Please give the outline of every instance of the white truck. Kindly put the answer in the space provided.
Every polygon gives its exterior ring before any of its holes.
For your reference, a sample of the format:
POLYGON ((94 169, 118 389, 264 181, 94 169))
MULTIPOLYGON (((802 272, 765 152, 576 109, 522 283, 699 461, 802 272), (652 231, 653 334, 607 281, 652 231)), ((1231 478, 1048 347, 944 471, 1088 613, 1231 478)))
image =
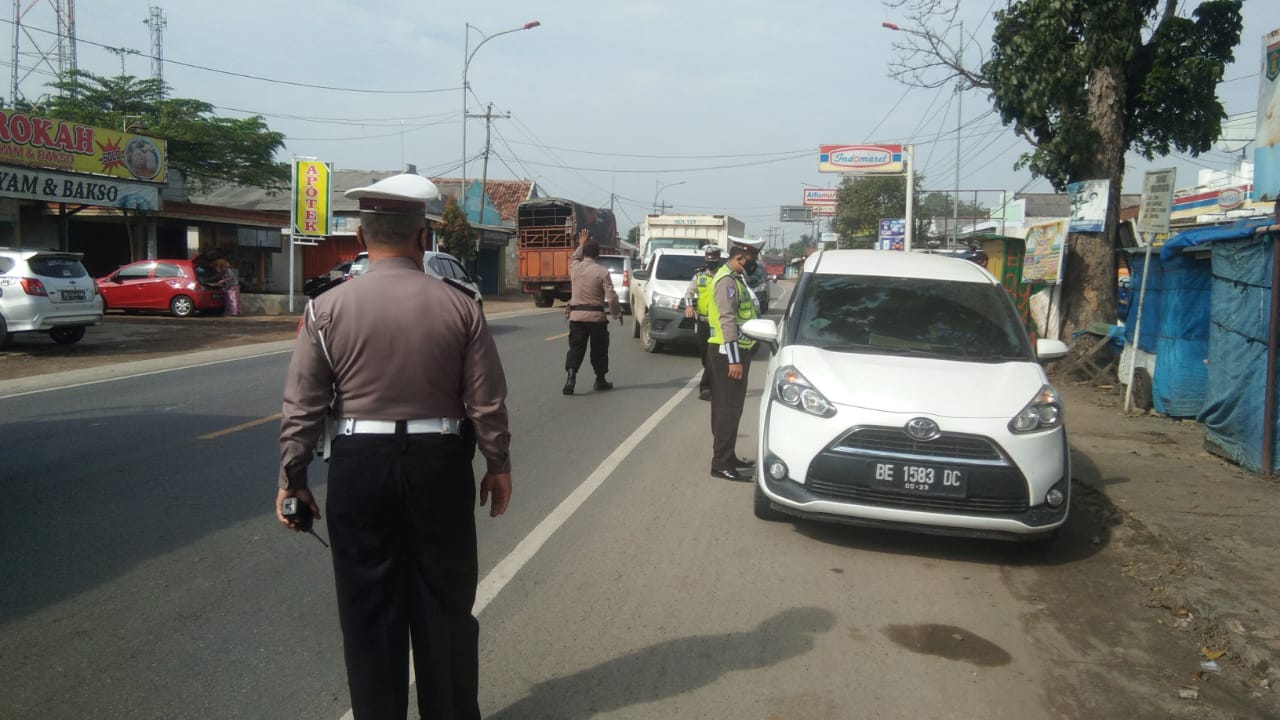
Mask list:
POLYGON ((647 267, 655 249, 680 249, 701 250, 706 244, 714 244, 727 252, 729 245, 729 237, 745 237, 745 224, 740 220, 724 214, 651 214, 646 216, 641 228, 639 240, 642 266, 647 267))

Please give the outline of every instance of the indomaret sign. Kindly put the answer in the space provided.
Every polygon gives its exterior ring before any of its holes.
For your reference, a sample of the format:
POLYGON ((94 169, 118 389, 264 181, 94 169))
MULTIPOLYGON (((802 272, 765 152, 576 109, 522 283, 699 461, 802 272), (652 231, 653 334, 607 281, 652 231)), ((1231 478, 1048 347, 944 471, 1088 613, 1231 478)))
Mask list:
POLYGON ((330 234, 331 211, 330 206, 330 169, 326 163, 313 160, 295 160, 293 184, 293 203, 294 233, 303 236, 326 236, 330 234))

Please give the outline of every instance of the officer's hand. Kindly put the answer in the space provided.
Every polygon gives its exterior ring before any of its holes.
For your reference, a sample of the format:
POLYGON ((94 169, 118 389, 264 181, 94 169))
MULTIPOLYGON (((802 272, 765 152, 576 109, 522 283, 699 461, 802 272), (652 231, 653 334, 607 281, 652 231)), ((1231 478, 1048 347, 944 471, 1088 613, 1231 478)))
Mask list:
POLYGON ((743 367, 741 363, 733 363, 728 365, 728 377, 734 381, 741 380, 743 376, 743 367))
POLYGON ((282 489, 278 490, 275 508, 278 521, 287 528, 297 532, 301 531, 293 522, 285 519, 282 513, 282 504, 286 498, 295 497, 310 507, 314 519, 318 521, 321 517, 320 509, 310 490, 305 488, 290 490, 282 489))
POLYGON ((512 491, 510 473, 486 473, 480 485, 480 506, 485 506, 492 492, 492 502, 489 513, 491 517, 497 517, 505 513, 512 491))
POLYGON ((694 307, 690 306, 686 306, 684 312, 684 316, 687 318, 693 318, 695 315, 694 307))

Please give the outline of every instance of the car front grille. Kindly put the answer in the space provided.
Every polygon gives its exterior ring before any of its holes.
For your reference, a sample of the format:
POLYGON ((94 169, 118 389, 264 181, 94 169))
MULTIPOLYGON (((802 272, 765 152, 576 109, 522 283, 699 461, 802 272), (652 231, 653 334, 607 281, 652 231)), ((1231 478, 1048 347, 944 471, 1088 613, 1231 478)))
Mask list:
POLYGON ((945 433, 933 440, 923 441, 912 438, 902 428, 868 426, 853 428, 816 457, 810 465, 805 484, 810 493, 821 499, 887 508, 984 516, 1005 516, 1025 513, 1029 507, 1029 495, 1025 477, 998 444, 985 436, 945 433), (965 498, 911 493, 877 486, 872 480, 875 464, 885 462, 962 469, 967 475, 965 498))
POLYGON ((976 436, 946 433, 933 440, 923 441, 912 439, 902 428, 865 427, 854 429, 839 440, 832 449, 837 452, 934 458, 940 460, 973 460, 1002 461, 1004 456, 988 438, 976 436))

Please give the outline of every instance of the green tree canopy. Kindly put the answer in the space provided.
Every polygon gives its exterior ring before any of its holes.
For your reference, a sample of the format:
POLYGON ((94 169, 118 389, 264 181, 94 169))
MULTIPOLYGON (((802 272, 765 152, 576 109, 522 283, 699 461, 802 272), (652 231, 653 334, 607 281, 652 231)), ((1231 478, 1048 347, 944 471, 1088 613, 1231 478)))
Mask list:
POLYGON ((284 134, 270 130, 261 116, 238 119, 213 116, 214 106, 201 100, 165 97, 167 87, 157 79, 141 79, 127 75, 104 77, 77 70, 70 77, 52 84, 60 93, 51 101, 49 114, 56 118, 107 128, 118 128, 165 140, 170 168, 182 173, 190 190, 202 190, 226 183, 277 189, 287 188, 290 180, 289 164, 274 161, 275 154, 284 147, 284 134))
POLYGON ((465 215, 454 198, 450 196, 446 199, 440 222, 435 228, 440 250, 456 257, 465 265, 469 266, 476 256, 475 239, 473 231, 465 215))
MULTIPOLYGON (((837 190, 836 214, 832 223, 833 230, 841 235, 840 247, 873 247, 879 235, 879 220, 884 219, 905 218, 906 208, 906 184, 902 176, 865 176, 856 178, 845 177, 837 190)), ((917 211, 914 216, 916 229, 914 235, 917 240, 924 239, 928 221, 917 211)), ((921 176, 916 175, 914 184, 915 206, 920 207, 920 190, 921 176)))

